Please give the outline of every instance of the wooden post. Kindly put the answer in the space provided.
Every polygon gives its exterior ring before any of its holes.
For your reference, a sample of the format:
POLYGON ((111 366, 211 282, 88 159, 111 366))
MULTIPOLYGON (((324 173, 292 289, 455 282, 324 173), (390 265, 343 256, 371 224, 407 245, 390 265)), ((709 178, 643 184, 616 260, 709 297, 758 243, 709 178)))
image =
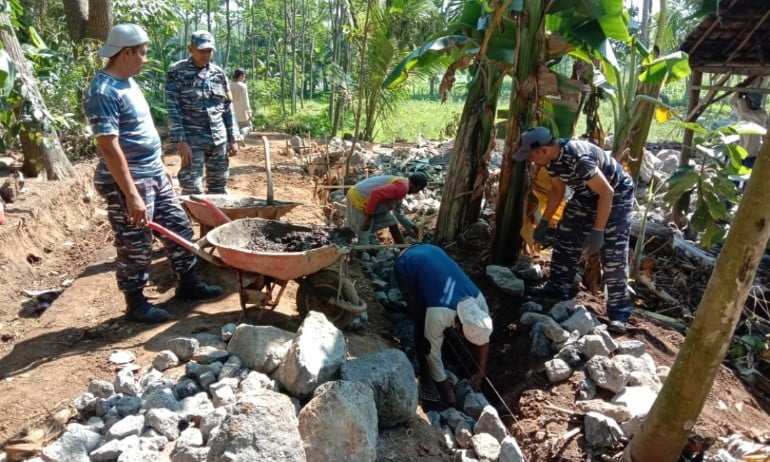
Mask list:
MULTIPOLYGON (((686 122, 693 122, 697 120, 698 114, 694 112, 699 103, 700 91, 698 88, 692 88, 701 86, 703 73, 701 71, 693 70, 689 85, 689 96, 686 122)), ((686 165, 690 158, 694 134, 693 130, 689 129, 685 129, 682 146, 680 165, 686 165)))

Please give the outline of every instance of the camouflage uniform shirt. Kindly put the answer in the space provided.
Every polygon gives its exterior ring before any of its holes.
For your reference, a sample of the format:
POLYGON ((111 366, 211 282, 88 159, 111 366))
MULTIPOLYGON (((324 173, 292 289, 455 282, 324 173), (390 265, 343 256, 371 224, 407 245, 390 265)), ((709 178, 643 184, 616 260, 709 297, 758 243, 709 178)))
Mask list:
POLYGON ((185 141, 191 145, 219 145, 227 141, 232 142, 239 139, 238 128, 234 118, 228 81, 224 72, 220 67, 212 63, 202 68, 198 68, 189 57, 172 65, 167 74, 166 92, 170 123, 170 137, 173 142, 185 141))
POLYGON ((574 199, 597 199, 596 193, 588 187, 587 182, 601 170, 610 185, 614 189, 616 194, 633 186, 631 178, 624 172, 622 167, 614 158, 599 147, 588 142, 576 140, 558 139, 561 150, 558 158, 548 164, 547 169, 550 176, 557 178, 575 191, 574 199))

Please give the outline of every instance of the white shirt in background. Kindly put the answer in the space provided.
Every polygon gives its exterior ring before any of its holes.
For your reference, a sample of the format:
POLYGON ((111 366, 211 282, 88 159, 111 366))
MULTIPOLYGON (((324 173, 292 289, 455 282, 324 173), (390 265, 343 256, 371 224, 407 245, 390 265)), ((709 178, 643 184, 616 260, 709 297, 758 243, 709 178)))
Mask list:
POLYGON ((233 99, 233 107, 237 122, 244 122, 248 121, 251 115, 251 111, 247 86, 244 82, 234 81, 231 86, 231 90, 233 99))

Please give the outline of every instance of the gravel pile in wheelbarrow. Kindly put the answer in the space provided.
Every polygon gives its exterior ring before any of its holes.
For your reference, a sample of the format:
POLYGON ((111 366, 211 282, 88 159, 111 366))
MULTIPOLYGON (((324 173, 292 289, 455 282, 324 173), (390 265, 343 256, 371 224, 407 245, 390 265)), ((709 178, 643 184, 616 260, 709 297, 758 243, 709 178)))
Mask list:
POLYGON ((268 204, 266 200, 250 197, 226 196, 212 196, 207 198, 220 209, 242 208, 263 207, 269 205, 277 205, 286 204, 286 202, 278 201, 274 201, 273 204, 268 204))
POLYGON ((296 225, 284 222, 265 220, 249 220, 236 222, 240 224, 223 230, 220 240, 236 247, 246 250, 265 252, 300 252, 333 244, 343 247, 350 246, 355 235, 349 228, 332 228, 296 225))

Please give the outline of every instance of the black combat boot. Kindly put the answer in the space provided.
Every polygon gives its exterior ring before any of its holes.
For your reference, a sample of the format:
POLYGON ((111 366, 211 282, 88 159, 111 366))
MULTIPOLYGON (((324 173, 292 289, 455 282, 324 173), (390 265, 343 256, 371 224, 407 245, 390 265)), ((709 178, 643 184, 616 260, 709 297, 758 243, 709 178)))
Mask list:
POLYGON ((176 290, 176 296, 188 300, 204 300, 218 297, 222 295, 223 291, 222 287, 215 285, 209 285, 202 281, 197 275, 194 270, 191 270, 181 275, 179 284, 176 290))
POLYGON ((127 307, 127 316, 132 320, 145 323, 158 323, 166 321, 170 316, 167 311, 154 305, 147 300, 143 294, 142 290, 124 293, 127 307))

